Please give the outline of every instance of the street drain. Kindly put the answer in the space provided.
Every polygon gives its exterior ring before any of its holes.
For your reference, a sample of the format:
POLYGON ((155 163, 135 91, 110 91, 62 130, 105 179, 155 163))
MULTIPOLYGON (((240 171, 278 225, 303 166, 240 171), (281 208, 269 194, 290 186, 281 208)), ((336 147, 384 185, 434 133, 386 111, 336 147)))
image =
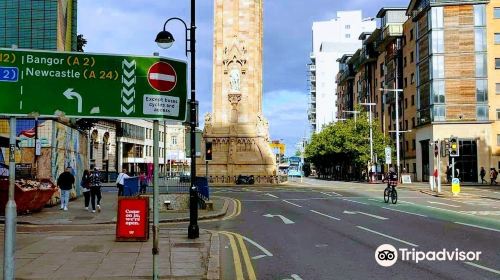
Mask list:
POLYGON ((74 247, 72 251, 73 252, 100 252, 103 248, 103 246, 101 245, 79 245, 75 247, 74 247))
POLYGON ((182 243, 172 243, 172 247, 185 248, 202 248, 204 247, 204 243, 189 243, 186 242, 182 243))

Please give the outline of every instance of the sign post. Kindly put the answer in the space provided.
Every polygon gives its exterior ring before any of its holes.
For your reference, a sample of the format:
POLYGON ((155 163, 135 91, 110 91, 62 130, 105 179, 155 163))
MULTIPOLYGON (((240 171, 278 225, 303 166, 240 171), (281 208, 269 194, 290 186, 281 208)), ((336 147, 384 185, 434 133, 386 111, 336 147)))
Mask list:
POLYGON ((41 117, 61 116, 83 118, 115 118, 168 119, 184 121, 186 113, 187 91, 187 66, 186 62, 153 56, 132 56, 63 52, 5 49, 0 48, 0 100, 0 113, 12 116, 24 116, 36 114, 41 117))

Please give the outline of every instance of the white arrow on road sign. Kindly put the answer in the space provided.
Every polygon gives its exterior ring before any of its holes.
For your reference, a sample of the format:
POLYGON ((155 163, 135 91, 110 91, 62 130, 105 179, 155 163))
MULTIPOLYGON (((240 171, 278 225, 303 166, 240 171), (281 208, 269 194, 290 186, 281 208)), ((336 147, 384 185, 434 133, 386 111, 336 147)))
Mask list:
POLYGON ((294 222, 287 218, 281 215, 274 215, 270 214, 266 214, 262 216, 270 218, 274 217, 278 217, 282 220, 284 224, 294 224, 294 222))
POLYGON ((371 214, 358 211, 345 211, 342 213, 347 214, 360 214, 372 217, 378 219, 383 220, 387 220, 388 218, 383 217, 371 214))
POLYGON ((77 100, 77 103, 78 113, 82 113, 82 99, 81 95, 76 92, 73 91, 73 88, 68 88, 63 94, 66 98, 71 100, 74 98, 78 99, 77 100))

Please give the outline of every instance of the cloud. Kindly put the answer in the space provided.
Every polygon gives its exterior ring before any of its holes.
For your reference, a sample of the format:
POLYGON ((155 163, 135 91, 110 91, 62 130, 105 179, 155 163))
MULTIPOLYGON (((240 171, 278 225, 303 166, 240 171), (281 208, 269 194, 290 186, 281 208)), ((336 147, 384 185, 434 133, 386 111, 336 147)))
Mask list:
POLYGON ((296 144, 306 136, 308 131, 307 110, 308 102, 307 104, 308 97, 306 92, 294 91, 284 89, 264 93, 263 110, 264 116, 268 119, 270 127, 270 133, 271 139, 276 140, 283 139, 287 146, 287 154, 290 155, 294 153, 296 144))

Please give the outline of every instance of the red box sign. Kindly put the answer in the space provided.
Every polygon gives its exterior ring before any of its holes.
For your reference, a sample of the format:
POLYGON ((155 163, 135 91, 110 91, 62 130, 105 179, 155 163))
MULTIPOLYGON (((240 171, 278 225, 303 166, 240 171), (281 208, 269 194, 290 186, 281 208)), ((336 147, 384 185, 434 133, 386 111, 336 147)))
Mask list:
POLYGON ((116 241, 147 241, 149 237, 149 198, 145 197, 135 198, 121 197, 118 199, 116 233, 116 241))

